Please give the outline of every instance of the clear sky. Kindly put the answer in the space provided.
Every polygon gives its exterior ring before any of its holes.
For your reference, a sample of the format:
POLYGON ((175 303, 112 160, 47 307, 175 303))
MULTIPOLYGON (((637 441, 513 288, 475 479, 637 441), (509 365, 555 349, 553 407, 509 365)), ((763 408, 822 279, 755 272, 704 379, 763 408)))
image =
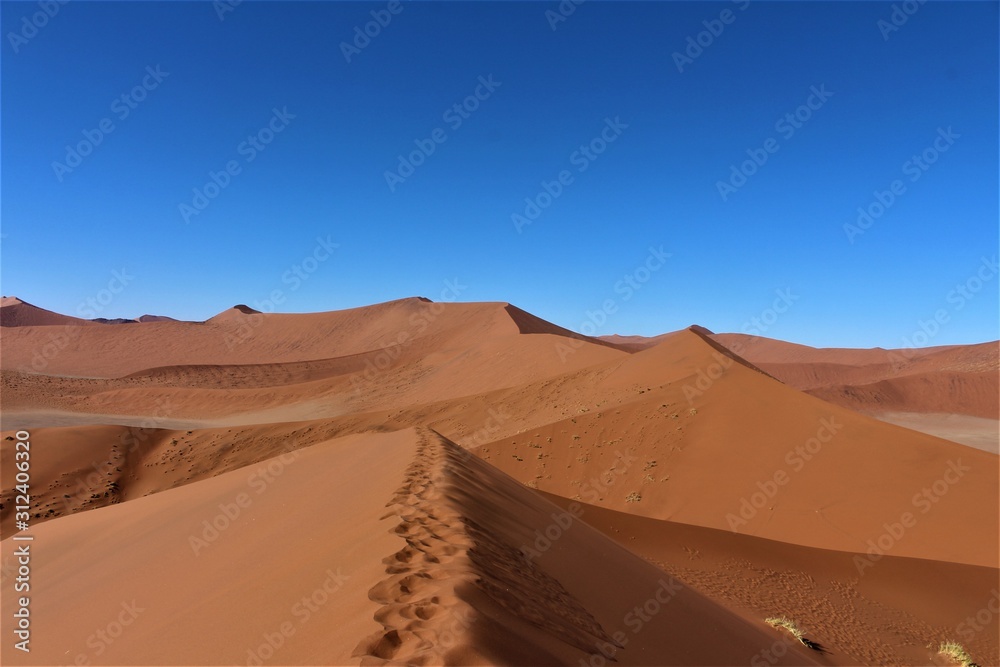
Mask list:
POLYGON ((747 331, 817 346, 893 347, 979 342, 998 338, 998 3, 870 2, 565 3, 92 3, 2 3, 2 292, 62 313, 129 318, 148 313, 202 320, 236 303, 283 312, 330 311, 420 294, 435 300, 508 301, 551 321, 585 332, 653 335, 698 323, 716 331, 747 331))

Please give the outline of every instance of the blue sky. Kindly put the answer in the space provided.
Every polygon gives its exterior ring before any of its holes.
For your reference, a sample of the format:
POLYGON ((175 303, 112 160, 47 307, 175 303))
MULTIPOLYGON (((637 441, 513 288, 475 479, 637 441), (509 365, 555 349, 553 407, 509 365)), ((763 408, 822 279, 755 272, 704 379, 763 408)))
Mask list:
POLYGON ((575 331, 652 335, 697 323, 718 331, 747 331, 817 346, 893 347, 979 342, 998 338, 998 5, 994 3, 895 3, 828 3, 794 2, 652 3, 557 3, 238 3, 68 3, 42 17, 39 2, 2 4, 2 292, 62 313, 131 318, 147 312, 200 320, 236 303, 285 312, 332 310, 410 296, 507 301, 575 331))

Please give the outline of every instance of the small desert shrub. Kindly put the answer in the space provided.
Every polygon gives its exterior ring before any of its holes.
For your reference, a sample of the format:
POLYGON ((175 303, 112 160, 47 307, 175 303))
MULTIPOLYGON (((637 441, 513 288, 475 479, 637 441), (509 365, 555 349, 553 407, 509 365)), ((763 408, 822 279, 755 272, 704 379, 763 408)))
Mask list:
POLYGON ((793 620, 783 617, 771 617, 765 619, 765 622, 776 628, 783 628, 789 632, 802 644, 808 648, 822 652, 824 651, 822 646, 806 638, 804 633, 793 620))
POLYGON ((949 641, 941 644, 938 650, 939 653, 946 656, 963 667, 978 667, 977 663, 974 662, 971 656, 961 644, 953 641, 949 641))

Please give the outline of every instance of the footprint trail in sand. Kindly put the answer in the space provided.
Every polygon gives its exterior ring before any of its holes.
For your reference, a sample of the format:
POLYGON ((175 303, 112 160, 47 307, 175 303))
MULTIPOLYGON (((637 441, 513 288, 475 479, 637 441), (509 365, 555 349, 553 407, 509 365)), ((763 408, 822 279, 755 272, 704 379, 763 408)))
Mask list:
POLYGON ((557 580, 523 557, 510 536, 484 526, 484 513, 493 523, 503 524, 511 510, 496 514, 511 501, 490 476, 495 474, 465 450, 432 431, 422 431, 415 458, 407 470, 404 482, 387 505, 402 520, 393 531, 405 540, 406 546, 383 560, 388 576, 369 590, 369 598, 383 605, 374 616, 384 629, 362 640, 354 651, 364 665, 407 664, 459 664, 495 660, 498 655, 485 655, 467 633, 486 632, 488 627, 527 621, 544 633, 586 653, 597 642, 611 642, 611 638, 589 612, 557 580))

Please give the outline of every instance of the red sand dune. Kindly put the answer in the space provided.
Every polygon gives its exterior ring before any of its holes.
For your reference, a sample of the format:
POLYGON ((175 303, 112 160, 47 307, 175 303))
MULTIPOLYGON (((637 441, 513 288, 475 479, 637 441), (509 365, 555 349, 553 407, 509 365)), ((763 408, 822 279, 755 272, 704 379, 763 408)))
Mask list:
MULTIPOLYGON (((772 376, 791 386, 828 401, 886 421, 996 453, 1000 445, 1000 343, 890 350, 833 348, 821 349, 745 334, 713 334, 704 330, 712 338, 772 376)), ((631 351, 646 349, 662 341, 665 337, 605 336, 604 340, 631 351)))
MULTIPOLYGON (((556 547, 528 560, 520 548, 558 517, 560 509, 432 432, 405 430, 386 435, 360 436, 315 445, 193 485, 52 522, 36 529, 38 555, 34 563, 34 633, 53 638, 25 660, 5 642, 2 655, 6 664, 52 664, 82 655, 105 664, 244 664, 265 657, 281 664, 381 664, 392 662, 443 664, 570 664, 605 651, 623 665, 735 663, 772 641, 766 629, 732 614, 587 526, 575 526, 556 547), (111 643, 95 636, 95 628, 123 617, 132 626, 111 643), (636 603, 656 612, 634 612, 636 603), (615 571, 613 586, 603 576, 615 571)), ((794 648, 777 664, 816 664, 803 647, 794 648)), ((13 613, 12 596, 4 596, 4 615, 13 613)), ((6 557, 15 544, 4 541, 6 557)))
MULTIPOLYGON (((967 621, 999 595, 997 569, 886 555, 874 561, 868 554, 816 549, 673 522, 637 517, 593 506, 583 506, 581 518, 635 552, 678 576, 699 590, 752 618, 785 615, 798 620, 810 639, 822 645, 839 649, 823 656, 836 664, 929 664, 934 658, 926 643, 935 646, 950 639, 963 640, 982 664, 997 664, 1000 655, 995 634, 974 631, 979 624, 967 621), (925 637, 925 645, 907 638, 925 637)), ((571 501, 547 494, 548 498, 565 507, 571 501)))
POLYGON ((177 321, 176 319, 165 316, 153 315, 149 314, 145 314, 136 319, 139 323, 158 322, 170 322, 177 321))
POLYGON ((891 350, 818 349, 742 334, 718 334, 715 339, 789 385, 847 407, 873 413, 892 411, 953 413, 1000 419, 1000 403, 996 399, 1000 385, 1000 345, 996 342, 977 345, 891 350))
MULTIPOLYGON (((0 441, 0 522, 5 556, 14 548, 14 428, 30 423, 33 448, 31 520, 36 539, 33 664, 69 663, 79 655, 98 664, 576 664, 789 664, 947 664, 934 648, 941 640, 960 639, 982 665, 998 662, 996 624, 966 634, 998 581, 997 455, 876 420, 857 411, 874 403, 924 409, 940 407, 931 388, 958 382, 957 396, 996 401, 995 345, 937 348, 897 361, 889 351, 813 350, 766 339, 747 339, 744 359, 733 340, 696 327, 655 338, 599 340, 572 333, 506 303, 438 304, 416 298, 336 312, 295 315, 261 314, 239 306, 201 323, 171 321, 65 327, 27 323, 0 331, 4 441, 0 441), (122 603, 143 608, 113 643, 92 638, 123 612, 122 603), (766 616, 790 616, 807 632, 805 644, 762 622, 766 616), (227 526, 213 539, 203 520, 227 526)), ((25 662, 5 643, 3 664, 25 662)), ((11 618, 13 599, 4 595, 4 617, 11 618)))
POLYGON ((700 335, 686 330, 627 358, 594 387, 596 395, 615 387, 635 387, 633 397, 482 446, 482 457, 517 478, 552 493, 642 515, 746 533, 820 548, 861 551, 884 531, 883 523, 897 521, 906 512, 920 516, 919 524, 894 549, 895 554, 982 565, 997 563, 996 534, 973 530, 979 519, 993 526, 1000 520, 992 495, 997 487, 996 456, 880 422, 809 396, 738 363, 731 362, 716 381, 697 383, 722 363, 700 335), (940 539, 941 534, 964 525, 962 543, 940 539), (928 498, 914 496, 947 477, 928 498), (763 492, 766 505, 744 509, 763 492), (611 477, 613 485, 592 482, 611 477))
POLYGON ((55 326, 90 325, 94 323, 84 319, 63 315, 34 306, 15 297, 4 296, 0 302, 0 327, 55 326))
MULTIPOLYGON (((203 323, 177 322, 154 322, 130 327, 126 333, 119 327, 88 326, 67 336, 66 344, 45 359, 45 374, 113 378, 163 366, 202 364, 226 365, 268 364, 307 361, 386 351, 391 361, 397 361, 397 353, 416 356, 432 347, 437 351, 463 350, 476 344, 519 334, 526 321, 504 303, 440 304, 417 298, 409 298, 364 308, 313 314, 262 314, 243 307, 229 309, 203 323)), ((24 326, 4 331, 4 353, 0 368, 29 371, 45 334, 24 326)), ((603 342, 586 340, 584 346, 615 352, 603 342)), ((551 324, 551 335, 544 333, 536 327, 530 332, 555 336, 561 330, 551 324)))

